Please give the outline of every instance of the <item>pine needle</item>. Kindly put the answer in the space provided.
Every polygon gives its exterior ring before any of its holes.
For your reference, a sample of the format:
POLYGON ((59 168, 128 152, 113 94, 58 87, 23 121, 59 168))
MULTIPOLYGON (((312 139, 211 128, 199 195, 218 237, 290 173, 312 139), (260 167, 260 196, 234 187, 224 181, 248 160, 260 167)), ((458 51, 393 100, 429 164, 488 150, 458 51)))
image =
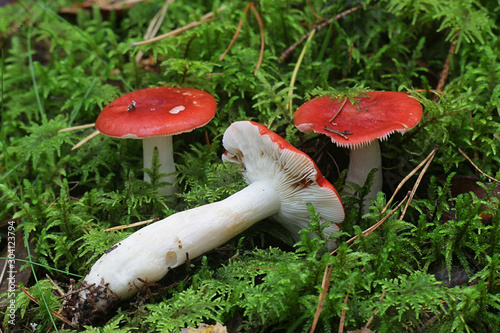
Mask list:
POLYGON ((153 222, 157 221, 157 219, 149 219, 151 220, 147 220, 134 223, 131 224, 118 226, 109 228, 105 230, 107 232, 112 231, 121 230, 134 227, 139 226, 153 222))
POLYGON ((74 150, 80 147, 84 144, 89 141, 100 133, 97 129, 96 131, 95 131, 80 141, 74 146, 70 149, 73 150, 74 150))
POLYGON ((58 133, 61 133, 75 130, 84 129, 88 128, 95 127, 95 123, 90 123, 92 124, 87 124, 70 127, 59 130, 58 133))
MULTIPOLYGON (((132 43, 130 47, 135 47, 141 45, 152 43, 169 37, 173 37, 179 35, 188 30, 192 28, 196 27, 200 25, 217 19, 214 15, 214 12, 211 12, 204 15, 199 21, 195 21, 190 23, 185 26, 171 31, 165 34, 146 40, 140 42, 132 43)), ((221 6, 216 12, 220 12, 227 8, 225 6, 221 6)))

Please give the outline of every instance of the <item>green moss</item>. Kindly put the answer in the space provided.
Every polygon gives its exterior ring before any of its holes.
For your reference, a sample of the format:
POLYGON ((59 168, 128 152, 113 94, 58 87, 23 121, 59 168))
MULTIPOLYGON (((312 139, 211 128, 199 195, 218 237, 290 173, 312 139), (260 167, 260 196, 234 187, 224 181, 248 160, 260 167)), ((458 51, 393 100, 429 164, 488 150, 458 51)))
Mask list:
MULTIPOLYGON (((3 307, 4 323, 13 332, 39 324, 37 331, 75 331, 46 310, 57 310, 61 303, 44 274, 49 274, 68 292, 71 277, 84 274, 102 253, 137 229, 105 232, 107 228, 166 216, 182 210, 221 200, 246 186, 234 166, 221 164, 222 135, 232 121, 251 120, 267 125, 315 159, 322 173, 339 189, 347 213, 341 232, 336 235, 339 250, 330 257, 314 207, 310 207, 311 222, 297 247, 286 245, 287 233, 269 220, 262 221, 221 248, 178 268, 147 292, 123 303, 104 321, 85 328, 87 332, 140 332, 174 331, 216 321, 237 332, 307 332, 313 324, 325 270, 332 270, 316 332, 337 332, 342 318, 346 330, 360 329, 370 321, 370 329, 379 332, 498 332, 500 305, 500 219, 497 183, 481 173, 460 153, 459 148, 487 175, 499 179, 500 115, 499 11, 492 1, 322 1, 258 1, 254 6, 263 23, 265 44, 260 67, 254 75, 259 60, 261 43, 258 20, 252 10, 244 13, 246 3, 223 1, 177 1, 169 5, 158 36, 198 20, 211 11, 215 19, 158 42, 133 47, 129 45, 142 40, 150 23, 166 2, 158 0, 144 1, 129 8, 115 11, 100 10, 97 5, 68 14, 62 8, 75 8, 76 1, 20 1, 0 8, 0 127, 0 221, 10 221, 34 246, 34 252, 22 258, 41 265, 25 265, 35 276, 25 283, 31 295, 42 302, 37 305, 16 289, 16 326, 8 326, 9 312, 3 307), (364 217, 360 205, 370 183, 358 188, 361 199, 346 194, 342 185, 349 157, 326 138, 301 133, 294 127, 292 111, 309 98, 320 95, 351 98, 367 89, 410 92, 425 108, 421 124, 403 136, 396 134, 382 144, 385 186, 364 217), (207 126, 174 138, 180 191, 175 206, 158 193, 158 165, 149 170, 153 183, 142 182, 142 149, 139 140, 118 140, 100 135, 78 149, 70 148, 93 130, 58 133, 61 128, 93 123, 102 108, 117 97, 132 90, 167 84, 200 88, 212 94, 219 103, 216 116, 207 126), (398 183, 438 145, 438 150, 402 220, 400 208, 370 236, 362 238, 362 231, 387 215, 382 210, 398 183), (344 12, 343 16, 324 24, 307 44, 293 45, 319 22, 314 12, 327 21, 344 12), (224 59, 220 60, 242 19, 242 30, 224 59), (460 176, 474 176, 479 188, 465 187, 460 176), (435 92, 445 66, 448 71, 443 91, 435 92), (301 51, 304 55, 292 87, 290 83, 301 51), (356 234, 359 238, 348 246, 345 242, 356 234), (315 232, 315 239, 304 236, 315 232)), ((390 211, 415 184, 416 175, 402 189, 390 211)), ((8 228, 0 226, 0 246, 7 251, 8 228)))

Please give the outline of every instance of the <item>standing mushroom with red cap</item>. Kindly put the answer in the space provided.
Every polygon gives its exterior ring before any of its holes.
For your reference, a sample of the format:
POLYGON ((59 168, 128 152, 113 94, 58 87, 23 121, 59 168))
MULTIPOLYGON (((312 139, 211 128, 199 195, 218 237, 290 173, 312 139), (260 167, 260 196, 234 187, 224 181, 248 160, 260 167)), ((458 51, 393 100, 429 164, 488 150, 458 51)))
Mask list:
POLYGON ((165 276, 169 270, 182 264, 189 258, 194 258, 221 245, 259 221, 268 218, 278 221, 295 234, 295 238, 299 239, 298 231, 307 226, 310 221, 307 203, 311 203, 324 221, 334 221, 324 231, 326 237, 339 230, 339 224, 344 220, 344 211, 339 197, 335 189, 322 175, 311 159, 279 136, 262 125, 248 121, 232 123, 223 136, 223 144, 227 151, 223 156, 223 161, 241 164, 243 177, 249 185, 242 190, 221 201, 177 213, 141 229, 115 245, 96 262, 86 277, 80 282, 79 287, 86 288, 74 296, 74 302, 69 308, 73 314, 74 322, 80 325, 87 323, 83 317, 87 318, 89 312, 94 315, 104 312, 118 300, 130 297, 140 290, 146 282, 155 282, 165 276))
MULTIPOLYGON (((205 125, 214 117, 217 105, 215 99, 209 94, 200 90, 191 88, 157 87, 139 90, 123 95, 105 107, 97 118, 95 125, 98 131, 108 136, 122 138, 142 139, 143 147, 144 168, 151 169, 154 148, 157 147, 159 156, 159 173, 168 174, 159 181, 172 184, 159 189, 160 194, 171 196, 176 192, 176 178, 173 174, 175 170, 173 152, 172 135, 189 132, 205 125)), ((149 175, 144 172, 144 181, 150 181, 149 175)))
POLYGON ((295 126, 301 131, 308 134, 314 132, 324 134, 331 138, 338 146, 350 149, 350 159, 348 172, 346 176, 346 182, 352 182, 363 186, 369 173, 373 168, 377 168, 371 189, 366 197, 365 206, 366 210, 370 199, 376 198, 378 192, 382 190, 382 164, 379 141, 387 139, 392 133, 397 132, 403 134, 418 124, 422 116, 422 106, 418 101, 404 93, 398 92, 367 92, 364 96, 356 97, 356 103, 352 104, 347 98, 333 99, 326 97, 315 98, 305 103, 295 111, 295 126))

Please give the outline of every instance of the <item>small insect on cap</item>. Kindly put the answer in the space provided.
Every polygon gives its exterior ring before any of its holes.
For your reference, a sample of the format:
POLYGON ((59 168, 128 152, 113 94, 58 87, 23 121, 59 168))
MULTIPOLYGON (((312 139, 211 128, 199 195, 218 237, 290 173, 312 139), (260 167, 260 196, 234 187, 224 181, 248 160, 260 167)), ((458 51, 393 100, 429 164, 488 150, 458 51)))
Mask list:
POLYGON ((308 226, 310 221, 307 203, 311 203, 324 221, 331 221, 336 222, 324 230, 326 236, 338 230, 340 225, 344 218, 344 210, 339 195, 333 186, 326 180, 310 157, 264 126, 250 121, 238 121, 230 125, 224 134, 223 143, 226 150, 222 158, 226 162, 236 163, 242 166, 242 175, 248 184, 261 181, 272 185, 281 198, 280 210, 272 218, 280 223, 298 237, 298 231, 308 226))
POLYGON ((305 133, 315 132, 327 135, 339 146, 350 148, 357 148, 363 146, 376 139, 386 140, 395 131, 403 134, 418 124, 422 116, 422 105, 416 100, 403 92, 368 92, 354 99, 357 101, 353 104, 347 98, 335 99, 328 97, 315 98, 301 105, 295 113, 295 126, 301 131, 305 133))
POLYGON ((139 90, 123 95, 105 107, 101 112, 96 121, 96 127, 101 133, 111 137, 140 139, 148 137, 172 135, 188 132, 205 125, 214 117, 217 105, 215 99, 209 94, 203 91, 192 88, 160 87, 139 90))

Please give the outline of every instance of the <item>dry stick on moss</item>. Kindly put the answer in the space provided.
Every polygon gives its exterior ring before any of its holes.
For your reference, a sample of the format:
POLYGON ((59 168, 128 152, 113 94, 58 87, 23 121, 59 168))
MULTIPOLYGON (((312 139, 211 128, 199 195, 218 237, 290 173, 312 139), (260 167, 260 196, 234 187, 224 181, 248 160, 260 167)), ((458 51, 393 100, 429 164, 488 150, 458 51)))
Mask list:
POLYGON ((388 201, 386 205, 381 212, 383 214, 387 209, 390 205, 395 197, 395 196, 405 183, 423 166, 427 163, 429 159, 433 158, 436 152, 439 147, 437 145, 426 158, 416 167, 400 182, 389 201, 388 201))
MULTIPOLYGON (((372 322, 378 310, 378 308, 377 306, 374 310, 372 315, 364 327, 366 329, 368 329, 369 326, 372 322)), ((379 303, 380 305, 382 301, 385 296, 386 292, 385 290, 384 290, 379 300, 379 303)))
POLYGON ((346 294, 344 301, 344 305, 342 309, 341 316, 340 320, 338 333, 343 333, 345 320, 346 311, 347 303, 352 285, 352 280, 350 283, 348 292, 346 294))
POLYGON ((334 21, 336 21, 364 7, 362 5, 358 5, 341 13, 337 15, 333 18, 325 21, 317 25, 310 31, 303 36, 295 43, 286 49, 281 55, 279 61, 281 62, 285 60, 294 52, 298 45, 302 43, 309 38, 309 35, 314 31, 318 31, 325 27, 329 25, 334 21))
MULTIPOLYGON (((203 16, 199 21, 195 21, 190 23, 185 26, 171 31, 165 34, 146 40, 139 42, 133 43, 129 46, 134 47, 158 41, 166 38, 171 37, 177 36, 190 29, 198 26, 204 23, 210 22, 218 18, 214 16, 214 12, 210 12, 203 16)), ((216 12, 220 12, 226 9, 226 6, 221 6, 216 12)))
POLYGON ((321 311, 323 307, 324 301, 326 297, 329 286, 331 280, 331 276, 333 269, 333 265, 325 266, 325 270, 321 286, 322 287, 322 291, 320 295, 319 296, 318 304, 316 310, 314 319, 311 328, 310 333, 314 332, 318 322, 321 311))
MULTIPOLYGON (((457 30, 456 34, 451 43, 447 58, 443 67, 436 90, 438 93, 442 93, 444 87, 449 73, 450 63, 455 53, 458 39, 459 32, 457 30)), ((439 99, 439 95, 435 95, 433 99, 435 103, 439 99)))
POLYGON ((484 172, 478 167, 477 166, 462 150, 461 148, 458 148, 459 152, 471 163, 476 170, 477 170, 483 175, 491 180, 496 181, 494 182, 500 183, 500 181, 491 176, 490 176, 484 172))
MULTIPOLYGON (((391 212, 386 215, 379 221, 370 227, 363 231, 362 236, 366 237, 374 231, 382 224, 391 216, 395 213, 408 198, 410 194, 410 190, 403 199, 391 212)), ((358 239, 358 236, 355 236, 346 241, 347 244, 351 243, 357 239, 358 239)), ((331 255, 335 254, 338 250, 338 248, 333 251, 329 254, 331 255)), ((354 244, 350 246, 351 248, 354 244)))
MULTIPOLYGON (((327 293, 330 282, 331 275, 333 270, 333 265, 325 266, 325 271, 322 283, 322 291, 319 297, 314 319, 310 332, 310 333, 314 332, 318 322, 321 311, 323 307, 324 301, 326 298, 327 293)), ((392 215, 396 211, 397 211, 406 200, 409 195, 408 193, 405 197, 394 209, 378 222, 371 227, 363 231, 363 237, 367 236, 375 230, 392 215)), ((358 238, 358 236, 355 236, 345 242, 348 244, 352 242, 358 238)), ((329 254, 332 255, 337 252, 338 248, 333 251, 329 254)))
MULTIPOLYGON (((254 72, 255 76, 257 71, 260 67, 262 62, 265 44, 263 30, 263 23, 260 16, 257 11, 253 2, 249 2, 244 9, 243 14, 245 17, 250 9, 251 9, 257 21, 259 27, 261 42, 260 52, 259 55, 259 59, 254 72)), ((233 45, 238 37, 242 27, 243 23, 243 19, 240 19, 238 24, 237 29, 227 49, 223 53, 218 60, 222 61, 233 45)))
POLYGON ((330 123, 333 122, 333 121, 344 107, 348 99, 346 96, 343 101, 340 107, 331 118, 330 118, 328 122, 330 123))
POLYGON ((291 116, 293 113, 293 101, 291 97, 293 89, 299 69, 305 54, 307 47, 307 46, 312 39, 315 33, 314 29, 311 34, 309 36, 306 43, 303 48, 295 66, 292 75, 290 83, 290 88, 293 88, 289 90, 288 95, 290 97, 289 106, 289 111, 291 116))
MULTIPOLYGON (((63 316, 57 312, 52 309, 48 309, 51 313, 53 315, 62 321, 66 324, 72 327, 72 328, 76 328, 76 327, 73 323, 63 316)), ((22 286, 19 287, 28 298, 39 306, 40 306, 40 301, 30 294, 26 288, 22 286)))
MULTIPOLYGON (((146 40, 154 37, 157 33, 162 24, 168 8, 175 0, 166 0, 163 6, 162 7, 153 18, 149 25, 145 34, 144 37, 146 40)), ((139 51, 135 59, 136 63, 139 63, 142 58, 144 54, 144 52, 143 51, 139 51)))

